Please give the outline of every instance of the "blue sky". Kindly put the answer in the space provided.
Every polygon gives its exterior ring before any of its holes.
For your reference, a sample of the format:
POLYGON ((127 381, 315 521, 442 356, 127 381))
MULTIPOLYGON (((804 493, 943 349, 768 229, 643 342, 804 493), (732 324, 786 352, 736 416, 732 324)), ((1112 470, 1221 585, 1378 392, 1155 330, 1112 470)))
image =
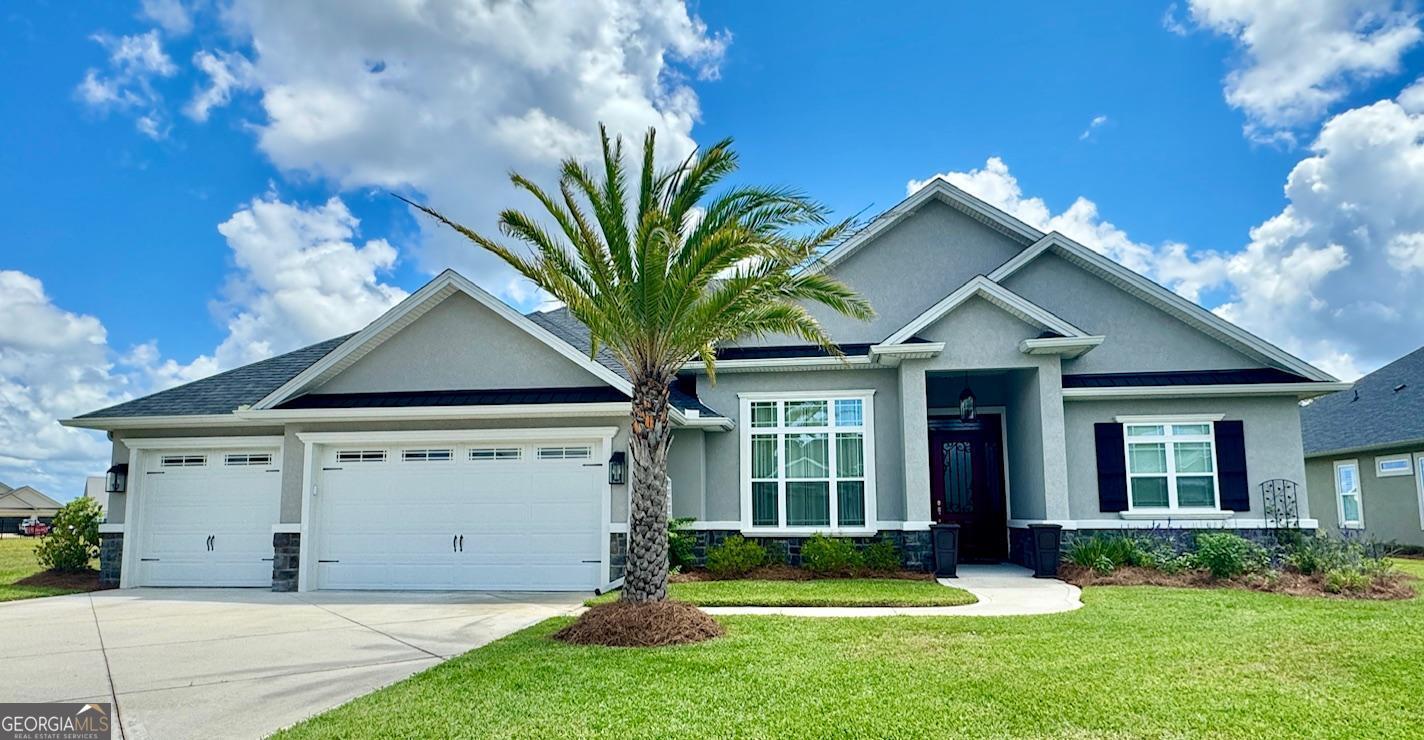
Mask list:
POLYGON ((57 429, 54 420, 355 328, 448 265, 527 309, 538 300, 492 263, 413 218, 387 191, 413 192, 478 227, 515 200, 501 174, 512 167, 546 180, 559 156, 587 154, 594 121, 632 132, 657 124, 669 155, 727 136, 736 137, 746 180, 801 186, 842 214, 879 212, 906 196, 908 183, 941 174, 1036 225, 1063 231, 1340 375, 1357 376, 1424 342, 1417 291, 1424 273, 1423 87, 1413 88, 1424 61, 1417 7, 1378 0, 1338 0, 1288 8, 1225 2, 1048 4, 701 3, 689 7, 673 0, 602 0, 569 12, 566 6, 433 2, 418 11, 361 3, 146 0, 103 4, 21 2, 7 5, 0 23, 5 146, 0 147, 0 305, 11 315, 0 335, 0 481, 36 484, 68 499, 81 472, 101 470, 103 445, 93 434, 57 429))

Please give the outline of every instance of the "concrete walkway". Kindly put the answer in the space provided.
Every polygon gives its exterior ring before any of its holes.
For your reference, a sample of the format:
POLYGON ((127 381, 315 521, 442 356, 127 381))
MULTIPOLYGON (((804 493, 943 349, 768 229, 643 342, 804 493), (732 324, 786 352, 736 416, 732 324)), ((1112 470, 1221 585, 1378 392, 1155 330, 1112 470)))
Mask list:
POLYGON ((0 603, 0 700, 11 702, 115 702, 121 722, 116 738, 258 738, 552 616, 571 613, 587 594, 326 592, 290 594, 244 589, 132 589, 0 603))
POLYGON ((1006 616, 1048 614, 1075 610, 1082 606, 1079 588, 1055 579, 1036 579, 1028 569, 1008 564, 992 565, 960 565, 957 579, 939 579, 941 584, 966 590, 978 597, 978 602, 970 605, 933 607, 707 607, 702 610, 714 615, 772 615, 818 617, 948 616, 1006 616))

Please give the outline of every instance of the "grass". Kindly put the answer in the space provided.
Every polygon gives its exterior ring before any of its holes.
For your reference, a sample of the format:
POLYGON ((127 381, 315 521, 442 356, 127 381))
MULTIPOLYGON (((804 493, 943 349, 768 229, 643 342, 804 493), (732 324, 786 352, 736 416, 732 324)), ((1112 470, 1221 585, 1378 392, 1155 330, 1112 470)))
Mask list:
POLYGON ((0 602, 32 598, 78 593, 85 590, 52 586, 20 585, 15 582, 39 573, 41 569, 36 560, 34 551, 40 540, 36 538, 2 538, 0 542, 0 602))
MULTIPOLYGON (((670 584, 669 597, 700 606, 836 607, 841 606, 878 607, 954 606, 974 603, 977 599, 967 591, 943 586, 928 580, 884 579, 819 579, 803 581, 773 580, 740 580, 683 582, 670 584)), ((620 597, 616 591, 587 601, 587 605, 611 602, 620 597)))
MULTIPOLYGON (((569 646, 548 638, 569 620, 552 619, 331 711, 283 733, 283 738, 464 736, 513 737, 669 736, 812 737, 1050 736, 1065 737, 1411 736, 1417 734, 1424 689, 1417 670, 1424 651, 1424 601, 1362 602, 1238 591, 1094 586, 1084 592, 1085 607, 1072 613, 1029 617, 898 617, 863 619, 818 619, 754 616, 726 617, 727 636, 701 645, 646 650, 569 646)), ((1404 561, 1400 567, 1424 576, 1424 561, 1404 561)))

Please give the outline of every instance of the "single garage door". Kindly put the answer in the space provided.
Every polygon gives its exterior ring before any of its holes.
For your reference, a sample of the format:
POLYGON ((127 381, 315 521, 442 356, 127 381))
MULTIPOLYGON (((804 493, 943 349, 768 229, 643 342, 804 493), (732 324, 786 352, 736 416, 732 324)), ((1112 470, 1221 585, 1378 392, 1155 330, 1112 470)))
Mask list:
POLYGON ((573 441, 383 446, 324 446, 319 449, 320 468, 316 498, 316 588, 328 589, 531 590, 589 590, 602 585, 602 524, 605 469, 596 453, 598 441, 573 441))
POLYGON ((281 476, 277 449, 232 449, 161 450, 147 454, 143 469, 136 586, 237 586, 270 587, 272 574, 272 527, 279 520, 281 476))

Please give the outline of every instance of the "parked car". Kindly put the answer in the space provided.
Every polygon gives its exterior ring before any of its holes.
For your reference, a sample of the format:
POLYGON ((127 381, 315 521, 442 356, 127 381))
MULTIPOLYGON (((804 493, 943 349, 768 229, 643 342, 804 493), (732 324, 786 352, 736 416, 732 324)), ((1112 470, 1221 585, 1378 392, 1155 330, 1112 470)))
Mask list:
POLYGON ((31 517, 22 521, 19 526, 20 533, 25 536, 38 537, 47 535, 51 530, 51 526, 35 518, 31 517))

